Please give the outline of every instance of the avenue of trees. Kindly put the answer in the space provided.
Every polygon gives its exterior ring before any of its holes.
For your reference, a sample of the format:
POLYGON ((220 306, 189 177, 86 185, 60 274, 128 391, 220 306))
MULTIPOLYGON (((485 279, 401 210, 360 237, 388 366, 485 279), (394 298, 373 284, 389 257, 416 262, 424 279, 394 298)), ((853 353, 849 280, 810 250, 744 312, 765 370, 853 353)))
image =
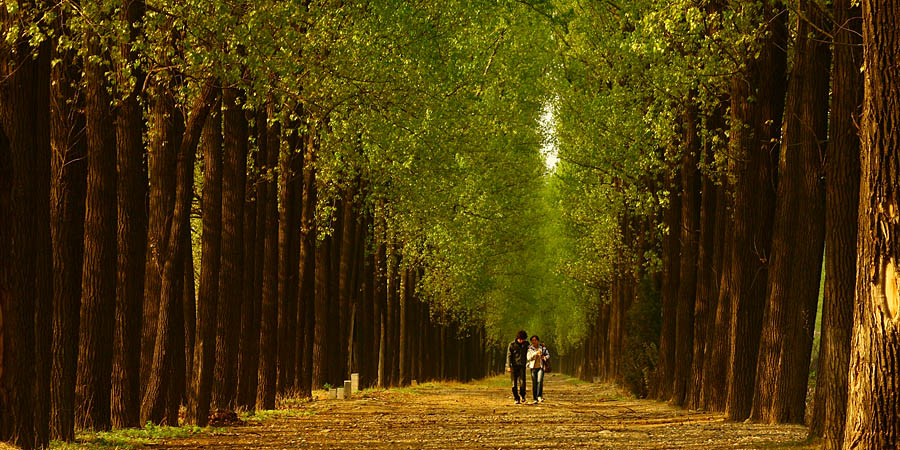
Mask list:
POLYGON ((544 98, 539 85, 549 63, 541 55, 550 38, 524 4, 487 2, 190 1, 122 0, 67 2, 24 0, 0 5, 0 376, 0 439, 25 448, 44 447, 51 439, 72 440, 77 430, 103 430, 151 423, 177 425, 182 406, 187 423, 204 426, 212 410, 274 409, 279 395, 304 397, 328 384, 337 385, 357 371, 364 387, 405 385, 414 379, 470 379, 501 370, 504 356, 497 339, 516 325, 501 320, 516 303, 510 290, 529 273, 498 271, 525 258, 541 235, 534 206, 542 200, 544 167, 540 121, 544 98))
POLYGON ((900 346, 897 233, 900 225, 900 144, 898 140, 900 2, 807 1, 709 1, 572 2, 572 8, 552 16, 559 48, 554 105, 559 156, 556 179, 573 251, 567 255, 564 271, 583 286, 587 335, 566 354, 565 369, 584 377, 620 381, 636 393, 687 408, 724 412, 728 420, 773 423, 809 423, 811 437, 823 437, 824 448, 896 448, 900 443, 900 396, 897 380, 900 346), (806 411, 815 333, 821 333, 812 411, 806 411), (821 330, 815 329, 822 274, 821 330))
POLYGON ((274 409, 278 397, 305 397, 360 372, 363 387, 401 386, 420 379, 473 379, 503 370, 505 345, 521 327, 547 340, 562 372, 624 384, 637 395, 724 414, 728 420, 806 424, 826 448, 896 448, 900 443, 900 63, 900 0, 638 0, 248 1, 196 0, 8 0, 0 4, 0 440, 28 449, 74 438, 77 431, 180 423, 205 426, 212 410, 274 409), (817 360, 815 386, 810 385, 810 360, 817 360))

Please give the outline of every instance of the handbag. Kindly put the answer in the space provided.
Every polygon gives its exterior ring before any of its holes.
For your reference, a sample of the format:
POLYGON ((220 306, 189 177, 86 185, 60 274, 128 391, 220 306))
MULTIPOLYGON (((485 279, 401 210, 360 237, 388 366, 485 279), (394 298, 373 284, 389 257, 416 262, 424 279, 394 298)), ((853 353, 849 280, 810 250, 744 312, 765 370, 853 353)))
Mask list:
MULTIPOLYGON (((543 360, 542 363, 542 367, 545 373, 549 373, 552 372, 551 367, 551 365, 549 359, 547 360, 543 360)), ((542 345, 542 355, 544 350, 542 345)))

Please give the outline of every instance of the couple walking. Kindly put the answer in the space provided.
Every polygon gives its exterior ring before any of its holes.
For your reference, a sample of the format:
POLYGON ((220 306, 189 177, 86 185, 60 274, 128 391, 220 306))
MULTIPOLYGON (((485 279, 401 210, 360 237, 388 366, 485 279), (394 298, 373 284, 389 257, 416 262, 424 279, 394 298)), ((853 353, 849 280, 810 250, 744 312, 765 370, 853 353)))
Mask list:
POLYGON ((523 330, 517 333, 517 338, 509 344, 507 354, 507 372, 511 373, 512 389, 516 404, 526 404, 526 368, 531 370, 533 389, 533 404, 543 402, 543 385, 544 373, 550 371, 549 360, 549 353, 546 347, 540 343, 539 337, 535 335, 527 340, 527 332, 523 330))

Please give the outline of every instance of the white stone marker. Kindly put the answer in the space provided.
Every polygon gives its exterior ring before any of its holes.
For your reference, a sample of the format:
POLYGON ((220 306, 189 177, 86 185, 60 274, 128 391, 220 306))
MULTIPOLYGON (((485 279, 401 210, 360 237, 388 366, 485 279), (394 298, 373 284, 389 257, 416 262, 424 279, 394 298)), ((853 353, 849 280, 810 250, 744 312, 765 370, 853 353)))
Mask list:
POLYGON ((359 391, 359 373, 352 373, 351 376, 351 385, 352 393, 360 392, 359 391))
POLYGON ((350 380, 346 380, 344 381, 343 392, 343 398, 346 399, 350 399, 352 395, 353 392, 352 387, 352 381, 350 380))

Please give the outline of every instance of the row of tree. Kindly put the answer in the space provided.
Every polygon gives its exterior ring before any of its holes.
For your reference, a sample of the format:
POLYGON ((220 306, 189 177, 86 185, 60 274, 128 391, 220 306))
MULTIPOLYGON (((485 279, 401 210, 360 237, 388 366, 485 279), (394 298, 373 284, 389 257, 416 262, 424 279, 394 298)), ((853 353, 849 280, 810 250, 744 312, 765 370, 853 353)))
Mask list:
POLYGON ((430 378, 472 379, 498 369, 497 337, 516 326, 503 321, 509 305, 499 301, 518 275, 496 273, 518 259, 536 237, 530 206, 542 191, 541 79, 546 63, 535 56, 549 38, 524 5, 489 2, 259 2, 108 0, 82 3, 27 0, 0 6, 0 383, 0 439, 25 448, 44 447, 53 439, 72 440, 77 430, 138 426, 148 422, 177 425, 182 406, 190 424, 206 425, 211 409, 273 409, 280 394, 305 396, 327 384, 336 385, 358 371, 364 386, 393 386, 430 378))
POLYGON ((575 5, 568 15, 558 11, 553 16, 562 47, 556 111, 560 158, 557 176, 562 203, 567 205, 568 235, 577 243, 565 269, 596 302, 584 311, 587 331, 582 342, 568 350, 564 368, 586 378, 600 377, 625 383, 638 393, 693 409, 724 411, 728 419, 776 423, 809 423, 811 437, 823 437, 826 448, 894 448, 900 443, 897 378, 898 247, 898 148, 897 51, 900 8, 896 2, 715 1, 637 2, 575 5), (813 411, 806 411, 821 281, 824 285, 813 411))

